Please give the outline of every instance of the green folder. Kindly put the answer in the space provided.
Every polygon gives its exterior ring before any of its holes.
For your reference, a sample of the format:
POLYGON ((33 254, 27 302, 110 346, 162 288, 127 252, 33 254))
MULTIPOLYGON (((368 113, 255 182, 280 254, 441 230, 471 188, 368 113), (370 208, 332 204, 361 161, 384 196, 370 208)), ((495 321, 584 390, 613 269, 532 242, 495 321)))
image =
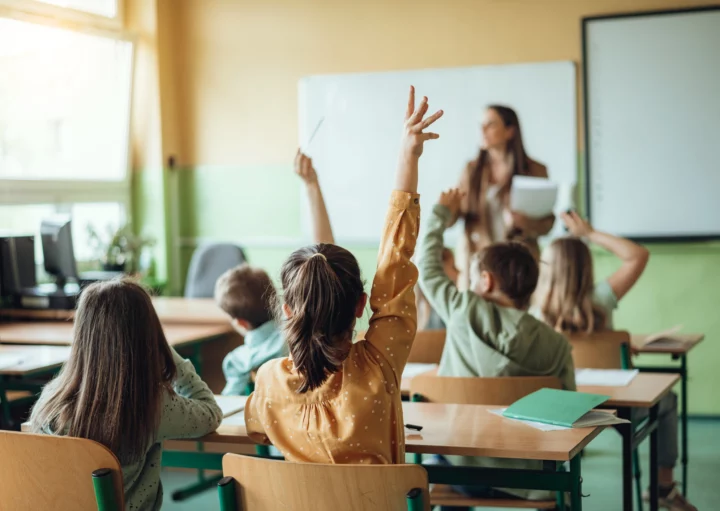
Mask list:
MULTIPOLYGON (((571 428, 576 427, 584 427, 597 424, 589 424, 584 420, 582 425, 577 422, 596 407, 608 400, 610 396, 544 388, 522 398, 514 403, 503 412, 503 416, 514 419, 538 422, 571 428)), ((602 413, 606 420, 614 419, 613 415, 602 413)))

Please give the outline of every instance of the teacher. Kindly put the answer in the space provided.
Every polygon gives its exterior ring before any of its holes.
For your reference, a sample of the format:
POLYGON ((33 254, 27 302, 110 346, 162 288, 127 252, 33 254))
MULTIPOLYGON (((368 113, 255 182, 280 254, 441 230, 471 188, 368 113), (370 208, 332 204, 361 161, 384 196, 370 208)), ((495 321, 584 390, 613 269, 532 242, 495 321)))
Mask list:
POLYGON ((518 175, 548 178, 547 168, 526 155, 518 116, 511 107, 491 104, 486 110, 482 124, 483 145, 477 159, 469 162, 460 179, 459 187, 465 194, 459 215, 464 221, 464 234, 461 238, 456 254, 460 272, 459 285, 465 289, 469 286, 471 256, 493 242, 511 240, 525 242, 536 257, 540 254, 537 239, 551 230, 555 219, 554 214, 543 218, 531 218, 521 213, 510 210, 510 192, 513 176, 518 175))

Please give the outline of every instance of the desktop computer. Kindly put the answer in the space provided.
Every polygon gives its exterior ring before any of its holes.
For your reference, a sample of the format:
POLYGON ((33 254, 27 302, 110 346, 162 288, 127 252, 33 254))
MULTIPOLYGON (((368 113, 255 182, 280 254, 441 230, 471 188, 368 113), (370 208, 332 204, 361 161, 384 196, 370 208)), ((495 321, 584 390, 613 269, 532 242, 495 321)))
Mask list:
POLYGON ((0 237, 0 304, 12 307, 18 306, 17 299, 22 289, 36 287, 35 248, 35 238, 31 235, 21 236, 7 235, 0 237))

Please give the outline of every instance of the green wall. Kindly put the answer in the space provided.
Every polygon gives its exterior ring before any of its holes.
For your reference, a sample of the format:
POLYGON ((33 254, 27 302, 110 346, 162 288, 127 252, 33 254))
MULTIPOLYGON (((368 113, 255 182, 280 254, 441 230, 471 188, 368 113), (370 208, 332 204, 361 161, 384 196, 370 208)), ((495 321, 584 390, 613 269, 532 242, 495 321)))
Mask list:
MULTIPOLYGON (((179 180, 181 212, 181 249, 182 272, 184 276, 196 239, 225 240, 243 244, 243 238, 276 237, 286 241, 250 246, 247 250, 251 262, 265 269, 276 279, 283 260, 295 248, 292 240, 300 238, 300 185, 289 165, 220 167, 206 166, 180 169, 179 180)), ((716 367, 720 361, 720 346, 715 342, 720 336, 720 312, 715 311, 720 302, 720 243, 651 245, 651 261, 643 277, 623 301, 616 315, 616 328, 638 332, 652 332, 683 323, 686 332, 704 332, 708 339, 691 353, 689 364, 691 373, 689 406, 692 413, 720 415, 720 401, 714 395, 714 388, 720 388, 720 370, 716 367)), ((376 247, 348 247, 357 255, 365 278, 370 282, 374 271, 376 247)), ((609 254, 595 250, 596 276, 602 279, 614 270, 618 262, 609 254)), ((644 357, 642 362, 667 361, 664 357, 644 357)), ((423 207, 430 207, 426 200, 423 207)))

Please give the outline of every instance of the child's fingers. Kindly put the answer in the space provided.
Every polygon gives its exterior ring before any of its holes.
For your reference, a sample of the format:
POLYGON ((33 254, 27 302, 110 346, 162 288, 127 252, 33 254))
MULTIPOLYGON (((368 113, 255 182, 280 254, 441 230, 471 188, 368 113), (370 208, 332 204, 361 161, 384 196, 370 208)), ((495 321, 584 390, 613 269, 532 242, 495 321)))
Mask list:
POLYGON ((422 121, 419 128, 421 131, 427 128, 443 115, 445 113, 441 110, 439 110, 433 114, 422 121))
POLYGON ((428 132, 430 133, 421 133, 422 138, 423 142, 424 140, 437 139, 441 136, 440 135, 436 133, 428 132))
POLYGON ((405 120, 408 120, 412 115, 415 110, 415 91, 414 86, 411 85, 410 88, 408 103, 406 110, 405 116, 405 120))
POLYGON ((422 118, 427 109, 428 100, 427 97, 423 97, 423 98, 418 106, 408 120, 409 124, 412 126, 416 125, 422 118))

